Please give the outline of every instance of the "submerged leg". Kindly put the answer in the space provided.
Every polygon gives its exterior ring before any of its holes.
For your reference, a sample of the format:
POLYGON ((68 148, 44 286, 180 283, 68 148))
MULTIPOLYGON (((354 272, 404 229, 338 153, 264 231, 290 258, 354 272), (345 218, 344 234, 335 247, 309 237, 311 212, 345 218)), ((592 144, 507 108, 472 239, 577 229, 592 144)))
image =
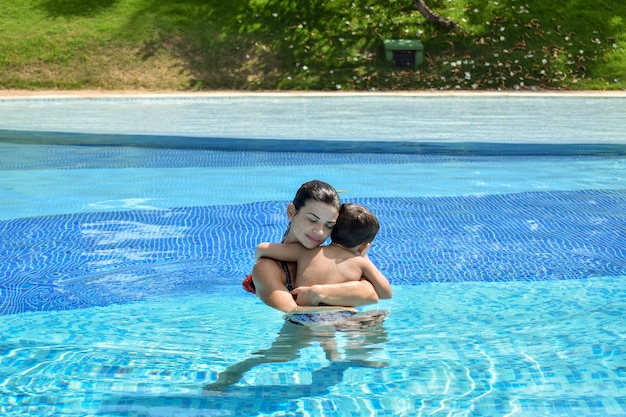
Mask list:
POLYGON ((242 361, 229 366, 219 374, 217 380, 204 386, 204 391, 222 391, 232 385, 240 381, 245 373, 260 365, 268 363, 278 363, 287 362, 296 359, 299 355, 299 351, 304 348, 310 346, 314 339, 314 335, 305 327, 286 322, 281 329, 276 339, 268 349, 258 351, 253 354, 253 356, 242 361))

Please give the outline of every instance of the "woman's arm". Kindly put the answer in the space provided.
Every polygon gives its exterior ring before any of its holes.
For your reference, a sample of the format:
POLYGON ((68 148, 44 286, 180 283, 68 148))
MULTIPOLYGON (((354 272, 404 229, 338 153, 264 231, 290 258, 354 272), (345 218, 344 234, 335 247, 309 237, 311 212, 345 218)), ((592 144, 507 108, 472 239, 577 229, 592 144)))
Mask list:
MULTIPOLYGON (((307 291, 313 287, 304 287, 304 292, 312 295, 314 301, 298 303, 294 300, 294 294, 302 289, 295 289, 293 295, 288 291, 281 277, 284 277, 284 272, 275 260, 267 258, 260 258, 253 267, 252 273, 257 295, 266 305, 285 312, 304 311, 316 311, 322 308, 317 306, 321 303, 328 304, 324 309, 331 308, 327 306, 354 306, 374 303, 378 301, 372 285, 367 281, 359 281, 365 283, 365 291, 356 289, 348 290, 344 284, 358 284, 358 282, 343 283, 339 284, 315 286, 316 287, 328 287, 324 293, 328 294, 320 298, 315 292, 323 288, 307 291), (310 308, 313 306, 318 308, 310 308)), ((300 300, 300 294, 297 299, 300 300)))
POLYGON ((267 258, 260 258, 255 264, 252 271, 252 276, 256 291, 257 296, 267 305, 276 309, 286 312, 292 311, 298 309, 298 305, 291 294, 286 287, 282 278, 286 274, 275 260, 267 258))
MULTIPOLYGON (((275 259, 290 262, 294 262, 308 250, 299 243, 291 244, 281 244, 264 242, 258 246, 255 255, 258 259, 253 269, 252 275, 257 294, 262 301, 271 307, 284 311, 292 311, 302 306, 317 306, 321 305, 334 306, 358 306, 378 303, 379 298, 387 298, 391 297, 383 290, 380 295, 373 284, 366 280, 329 284, 325 284, 296 288, 290 293, 287 289, 283 280, 284 272, 275 259)), ((383 275, 382 281, 386 281, 383 275)))
POLYGON ((292 293, 297 296, 296 301, 297 305, 304 306, 314 306, 322 304, 333 306, 358 306, 378 303, 379 298, 373 285, 368 280, 363 280, 331 284, 314 285, 310 287, 299 287, 294 289, 292 293))

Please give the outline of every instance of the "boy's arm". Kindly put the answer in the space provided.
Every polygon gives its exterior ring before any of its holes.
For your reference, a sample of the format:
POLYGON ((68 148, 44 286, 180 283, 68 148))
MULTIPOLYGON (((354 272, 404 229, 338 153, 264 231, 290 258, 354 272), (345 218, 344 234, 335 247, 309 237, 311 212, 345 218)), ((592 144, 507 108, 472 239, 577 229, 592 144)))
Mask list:
POLYGON ((302 251, 307 249, 299 243, 277 243, 263 242, 258 245, 255 252, 255 257, 257 260, 262 257, 271 258, 279 261, 296 262, 302 253, 302 251))
POLYGON ((363 260, 362 274, 364 279, 370 282, 373 286, 375 290, 378 295, 379 299, 390 299, 392 296, 392 290, 389 282, 386 278, 371 261, 368 257, 363 257, 362 262, 363 260))

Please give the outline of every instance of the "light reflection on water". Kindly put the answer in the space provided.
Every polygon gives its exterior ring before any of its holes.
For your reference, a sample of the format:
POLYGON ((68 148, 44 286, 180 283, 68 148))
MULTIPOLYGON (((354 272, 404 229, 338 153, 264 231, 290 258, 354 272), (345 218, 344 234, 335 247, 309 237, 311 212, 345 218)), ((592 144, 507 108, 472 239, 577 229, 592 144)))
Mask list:
MULTIPOLYGON (((346 163, 339 158, 335 161, 325 161, 320 153, 287 153, 274 155, 275 160, 301 162, 307 161, 307 165, 240 165, 246 158, 246 153, 225 153, 197 150, 180 151, 119 148, 120 157, 130 161, 143 161, 147 154, 160 156, 162 163, 175 163, 188 157, 203 157, 208 161, 219 160, 231 166, 197 167, 148 167, 96 169, 48 169, 46 161, 64 147, 40 148, 26 146, 31 151, 24 156, 27 160, 44 161, 44 166, 25 170, 12 168, 11 152, 18 146, 0 143, 0 163, 9 166, 0 177, 0 219, 54 214, 137 209, 160 210, 176 207, 239 204, 260 201, 288 201, 300 184, 313 178, 323 179, 344 191, 343 198, 380 197, 435 197, 516 193, 527 191, 604 190, 624 189, 626 182, 626 158, 574 157, 458 157, 405 155, 403 163, 374 162, 364 154, 359 155, 361 163, 346 163)), ((94 159, 104 148, 90 148, 89 156, 94 159)))
MULTIPOLYGON (((251 153, 96 146, 24 145, 1 142, 0 219, 30 227, 21 237, 8 236, 6 276, 23 267, 10 284, 0 286, 3 308, 18 314, 0 315, 0 413, 6 415, 191 415, 195 416, 248 415, 357 416, 384 415, 622 415, 624 411, 626 289, 623 276, 597 276, 596 270, 623 272, 623 240, 614 229, 599 243, 572 230, 577 223, 598 234, 608 219, 619 225, 623 217, 588 200, 618 201, 623 195, 626 167, 624 157, 567 156, 367 155, 362 159, 313 152, 251 153), (393 222, 375 243, 381 265, 399 265, 389 272, 396 280, 393 299, 372 307, 388 313, 383 322, 352 330, 313 332, 285 323, 281 315, 240 289, 240 270, 251 262, 241 249, 251 247, 250 236, 216 222, 208 233, 188 234, 196 239, 178 247, 188 230, 167 216, 184 216, 198 228, 204 223, 192 215, 249 203, 289 201, 298 185, 317 177, 345 190, 342 199, 370 199, 393 222), (407 216, 386 207, 405 200, 438 206, 411 216, 418 224, 412 235, 406 235, 407 216), (583 219, 546 236, 555 215, 583 219), (68 235, 62 242, 41 232, 53 225, 68 235), (487 196, 507 207, 497 214, 491 205, 477 206, 487 196), (560 206, 537 217, 534 201, 553 208, 558 197, 560 206), (457 270, 467 282, 424 282, 441 281, 457 270), (131 221, 114 217, 118 211, 131 211, 138 219, 131 221), (212 392, 201 389, 220 380, 228 382, 212 392), (49 310, 58 305, 69 310, 25 312, 19 308, 49 310), (544 198, 521 201, 525 192, 544 198), (204 242, 224 232, 227 239, 204 242), (572 213, 562 208, 582 203, 572 213), (438 234, 424 234, 426 225, 438 234), (565 276, 583 279, 549 280, 565 276)), ((624 143, 623 100, 494 98, 477 102, 466 98, 381 100, 373 112, 359 96, 317 107, 305 99, 254 101, 220 100, 172 102, 120 100, 69 103, 87 112, 70 112, 69 120, 53 116, 56 110, 67 113, 61 101, 0 101, 0 129, 32 129, 30 113, 51 116, 40 120, 39 130, 82 131, 86 123, 98 133, 114 127, 123 132, 169 132, 152 121, 167 120, 177 134, 286 138, 390 139, 462 141, 624 143), (142 123, 136 124, 137 105, 152 106, 142 123), (194 120, 190 113, 203 122, 175 127, 177 120, 194 120), (321 117, 302 117, 301 111, 319 111, 321 117), (232 110, 242 104, 248 113, 232 110), (273 104, 283 111, 267 111, 273 104)), ((285 222, 281 211, 253 221, 273 229, 285 222)))
POLYGON ((234 286, 225 286, 210 294, 197 294, 91 309, 3 316, 0 327, 3 336, 2 397, 0 407, 8 416, 23 413, 60 415, 102 413, 111 415, 128 411, 156 415, 179 412, 191 415, 226 415, 244 411, 250 415, 302 409, 313 416, 346 415, 347 411, 366 416, 373 410, 399 415, 462 414, 503 415, 517 410, 520 415, 566 414, 573 410, 581 414, 620 412, 616 402, 623 398, 618 381, 626 376, 626 357, 615 336, 626 330, 626 292, 620 282, 626 277, 527 283, 449 283, 394 287, 394 298, 375 307, 389 313, 383 322, 351 330, 314 332, 285 322, 280 313, 266 307, 234 286), (220 373, 233 366, 246 370, 221 392, 202 392, 202 387, 217 380, 220 373), (593 398, 597 408, 586 408, 586 398, 593 398))

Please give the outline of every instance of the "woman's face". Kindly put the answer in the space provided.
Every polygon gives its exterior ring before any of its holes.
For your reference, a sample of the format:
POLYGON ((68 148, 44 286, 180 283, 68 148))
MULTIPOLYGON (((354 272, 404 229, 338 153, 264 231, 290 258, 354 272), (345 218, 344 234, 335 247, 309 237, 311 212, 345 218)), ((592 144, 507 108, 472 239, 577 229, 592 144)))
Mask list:
POLYGON ((290 231, 284 242, 289 243, 299 242, 304 246, 311 249, 320 245, 329 237, 338 216, 338 210, 330 205, 313 200, 309 200, 297 213, 294 205, 289 203, 288 210, 288 216, 291 221, 290 231))

